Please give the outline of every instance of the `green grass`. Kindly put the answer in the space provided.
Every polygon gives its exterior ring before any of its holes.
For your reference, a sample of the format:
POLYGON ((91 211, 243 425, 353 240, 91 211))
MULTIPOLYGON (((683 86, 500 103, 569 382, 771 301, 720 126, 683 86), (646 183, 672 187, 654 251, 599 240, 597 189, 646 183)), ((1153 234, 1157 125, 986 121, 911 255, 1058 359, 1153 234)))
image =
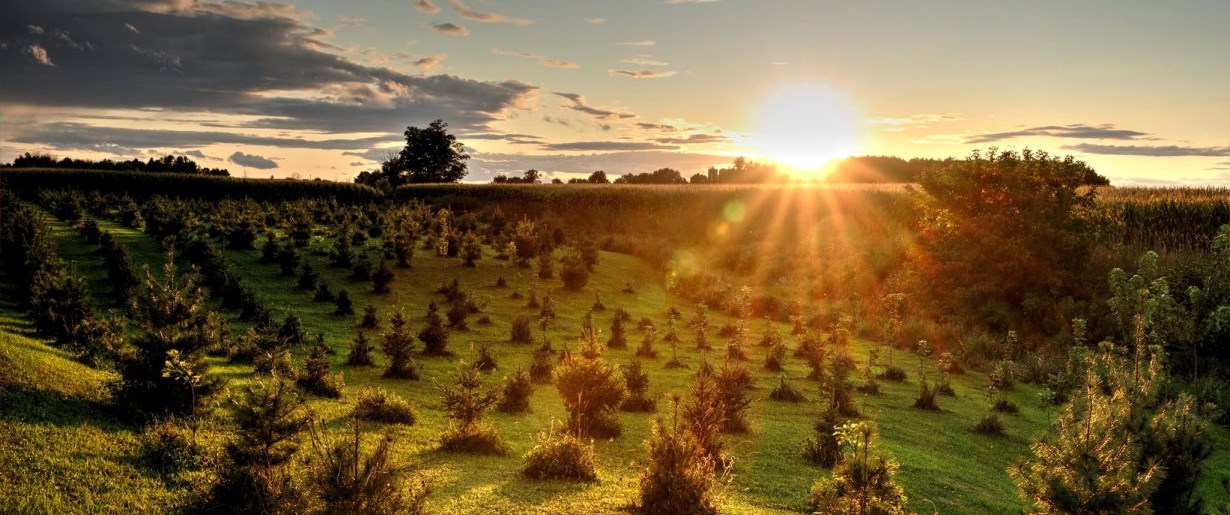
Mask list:
MULTIPOLYGON (((566 416, 555 388, 538 386, 531 400, 532 412, 524 415, 493 414, 490 418, 511 449, 504 457, 474 457, 435 451, 438 436, 447 425, 434 384, 445 379, 458 360, 471 357, 470 342, 491 342, 500 368, 488 378, 491 385, 518 366, 528 366, 531 347, 507 343, 510 322, 517 314, 537 314, 509 294, 543 287, 553 292, 559 315, 549 333, 554 345, 575 347, 583 316, 599 292, 608 310, 595 316, 604 333, 615 307, 652 318, 664 330, 666 309, 673 304, 690 316, 690 304, 665 292, 661 274, 634 257, 603 252, 597 271, 582 293, 563 290, 558 279, 538 283, 535 272, 493 259, 490 252, 472 269, 417 248, 412 269, 399 269, 390 295, 370 295, 370 283, 347 280, 348 270, 330 267, 325 256, 303 252, 333 289, 347 288, 359 313, 368 301, 378 307, 382 325, 396 305, 404 307, 415 333, 422 325, 422 316, 437 287, 455 277, 465 289, 485 300, 492 325, 482 326, 471 316, 469 331, 451 333, 452 358, 420 358, 422 381, 382 380, 381 354, 374 369, 341 367, 355 319, 333 317, 331 303, 311 303, 312 292, 296 290, 296 278, 278 276, 278 266, 258 263, 259 251, 226 252, 238 271, 278 317, 293 309, 311 332, 321 332, 334 350, 334 370, 344 372, 348 394, 339 400, 312 400, 311 409, 332 427, 339 427, 361 386, 378 385, 413 401, 420 416, 414 427, 366 425, 367 432, 387 431, 397 439, 395 456, 427 477, 432 492, 427 506, 430 513, 614 512, 634 502, 653 414, 621 414, 623 436, 596 442, 599 482, 582 484, 524 480, 518 473, 536 431, 566 416), (621 293, 627 280, 635 286, 635 294, 621 293), (494 286, 500 275, 508 280, 508 289, 494 286)), ((107 401, 100 386, 109 376, 76 363, 28 337, 27 328, 8 311, 0 335, 0 354, 17 372, 0 383, 22 385, 16 398, 25 406, 0 417, 0 511, 115 511, 156 512, 170 508, 186 492, 135 463, 136 431, 110 420, 100 405, 107 401), (38 486, 55 476, 55 490, 38 486)), ((1039 404, 1035 388, 1020 386, 1008 395, 1023 411, 1003 418, 1008 436, 995 439, 967 432, 988 410, 985 375, 973 373, 953 378, 957 398, 940 397, 941 413, 924 412, 909 407, 918 386, 914 373, 905 384, 881 382, 882 395, 858 398, 860 409, 879 424, 885 449, 902 464, 898 477, 910 498, 909 510, 924 513, 1016 513, 1022 506, 1006 470, 1046 428, 1049 415, 1039 404)), ((764 513, 807 510, 810 484, 827 472, 806 462, 799 452, 819 411, 817 384, 807 381, 803 362, 789 357, 786 371, 812 400, 795 405, 767 399, 778 373, 760 370, 765 349, 751 346, 749 367, 758 379, 748 433, 727 438, 737 461, 722 497, 723 512, 764 513)), ((658 343, 659 359, 646 362, 653 394, 684 393, 701 358, 684 330, 679 354, 690 369, 665 369, 670 347, 658 343)), ((87 275, 96 298, 108 299, 108 289, 87 244, 67 227, 53 223, 61 256, 78 261, 78 270, 87 275)), ((104 221, 98 223, 129 245, 138 264, 162 264, 162 250, 144 234, 104 221)), ((214 360, 214 371, 236 386, 250 380, 250 368, 214 360)), ((1218 475, 1227 470, 1226 433, 1218 429, 1219 453, 1209 462, 1218 475)), ((627 364, 640 337, 629 327, 629 350, 607 350, 606 358, 627 364)), ((912 372, 917 358, 895 351, 896 362, 912 372)), ((871 342, 857 341, 851 346, 857 359, 864 360, 871 342)), ((1216 495, 1214 474, 1208 474, 1202 489, 1216 495)), ((729 320, 710 314, 715 328, 729 320)), ((669 403, 659 401, 659 414, 666 415, 669 403)))

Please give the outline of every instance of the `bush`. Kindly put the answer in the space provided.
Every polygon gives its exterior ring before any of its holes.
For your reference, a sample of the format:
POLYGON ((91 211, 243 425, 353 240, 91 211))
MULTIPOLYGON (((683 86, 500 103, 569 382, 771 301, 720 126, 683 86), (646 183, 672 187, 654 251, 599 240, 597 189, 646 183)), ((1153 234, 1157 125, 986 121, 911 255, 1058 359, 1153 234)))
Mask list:
POLYGON ((412 356, 414 341, 409 335, 403 311, 399 307, 389 319, 390 330, 384 335, 381 345, 383 351, 390 360, 383 376, 388 378, 409 379, 418 379, 418 372, 412 356))
POLYGON ((396 514, 418 514, 423 512, 427 489, 421 480, 411 481, 412 487, 408 490, 404 487, 400 472, 391 462, 393 439, 387 435, 383 436, 370 455, 363 456, 361 437, 357 422, 352 422, 352 436, 341 438, 329 438, 315 434, 312 443, 317 456, 312 470, 311 479, 324 506, 324 513, 377 515, 396 514))
POLYGON ((659 420, 654 423, 652 435, 647 443, 650 461, 640 474, 639 510, 644 513, 655 514, 709 515, 717 513, 717 502, 714 491, 717 485, 713 463, 690 433, 681 429, 677 420, 669 430, 659 420))
POLYGON ((477 347, 477 353, 473 362, 474 366, 480 370, 485 372, 489 372, 498 368, 498 365, 493 354, 491 352, 490 343, 479 343, 477 347))
POLYGON ((600 357, 571 356, 561 361, 554 374, 556 387, 569 414, 567 429, 578 436, 612 437, 620 435, 620 428, 615 413, 620 407, 627 394, 625 383, 619 375, 617 368, 600 357))
POLYGON ((296 486, 292 474, 282 466, 291 460, 298 449, 298 436, 310 425, 310 420, 304 412, 302 399, 278 377, 274 376, 270 381, 259 380, 243 387, 240 394, 230 397, 236 423, 235 437, 225 447, 229 462, 213 494, 214 512, 270 513, 295 511, 303 508, 303 496, 296 486))
POLYGON ((786 354, 786 348, 784 343, 779 339, 774 339, 767 350, 764 365, 764 370, 775 371, 779 371, 783 370, 786 354))
POLYGON ((383 423, 413 425, 416 421, 416 415, 411 404, 397 395, 379 388, 365 388, 358 393, 356 404, 350 415, 360 420, 383 423))
POLYGON ((623 375, 628 395, 622 402, 620 409, 626 412, 656 412, 656 400, 648 396, 649 376, 638 359, 634 359, 631 364, 623 369, 623 375))
POLYGON ((336 316, 349 316, 354 314, 353 306, 349 296, 348 291, 344 289, 340 289, 338 292, 334 301, 336 306, 333 315, 336 316))
POLYGON ((423 330, 418 333, 417 337, 425 346, 423 353, 427 355, 438 356, 448 356, 452 354, 447 350, 449 333, 443 322, 437 305, 434 301, 429 303, 425 318, 427 325, 423 330))
POLYGON ((969 430, 972 432, 985 435, 998 436, 1004 435, 1005 427, 1003 423, 996 414, 992 413, 985 416, 975 425, 969 430))
POLYGON ((363 330, 359 330, 354 339, 352 340, 348 354, 346 364, 350 366, 372 366, 374 363, 371 355, 373 348, 366 336, 363 330))
POLYGON ((607 343, 608 348, 622 349, 627 347, 626 337, 624 325, 624 317, 620 315, 628 313, 621 309, 616 311, 610 327, 611 335, 607 343))
POLYGON ((457 371, 451 374, 454 381, 450 384, 437 384, 447 416, 451 420, 449 428, 441 435, 441 449, 451 451, 480 454, 502 454, 507 451, 495 429, 483 423, 483 417, 486 411, 500 400, 500 392, 495 389, 484 389, 484 376, 474 364, 462 364, 457 371))
POLYGON ((525 455, 525 464, 521 471, 523 476, 533 479, 562 479, 584 481, 595 481, 597 477, 594 460, 594 446, 567 432, 557 431, 552 426, 534 435, 535 446, 525 455))
POLYGON ((836 410, 828 409, 821 414, 819 419, 813 424, 814 438, 805 439, 803 455, 809 461, 825 468, 830 468, 836 465, 842 457, 840 444, 835 433, 845 421, 836 410))
POLYGON ((142 457, 150 467, 165 474, 174 474, 184 470, 195 468, 201 464, 202 453, 203 449, 195 441, 193 430, 175 418, 156 419, 144 429, 141 435, 142 457))
POLYGON ((390 292, 390 286, 396 275, 389 269, 385 260, 381 259, 378 268, 371 275, 373 286, 372 292, 378 294, 386 294, 390 292))
POLYGON ((812 501, 817 513, 827 515, 847 515, 853 513, 902 514, 907 500, 905 493, 895 482, 894 476, 898 466, 894 460, 879 453, 875 445, 876 431, 869 421, 844 424, 837 432, 840 445, 850 448, 850 453, 835 466, 832 476, 817 480, 811 490, 812 501))
POLYGON ((590 269, 580 255, 575 253, 570 253, 562 259, 563 267, 559 276, 567 289, 574 291, 579 291, 584 288, 589 279, 590 269))
POLYGON ((501 399, 496 409, 505 413, 524 413, 530 411, 529 400, 533 392, 533 385, 530 377, 524 369, 520 368, 504 378, 501 389, 501 399))
POLYGON ((937 389, 931 388, 925 375, 920 378, 920 390, 914 401, 912 406, 917 409, 932 411, 941 411, 936 398, 938 393, 937 389))
POLYGON ((1015 414, 1019 412, 1019 407, 1012 402, 1006 399, 998 399, 992 407, 994 411, 1007 414, 1015 414))
POLYGON ((312 347, 306 360, 302 371, 297 375, 296 382, 299 387, 312 394, 328 398, 337 398, 341 396, 344 385, 341 374, 330 376, 330 365, 326 355, 327 349, 324 343, 323 335, 320 335, 317 344, 312 347))
POLYGON ((510 336, 509 341, 513 343, 526 344, 530 343, 533 339, 530 318, 526 315, 518 315, 513 320, 510 329, 510 336))
POLYGON ((885 366, 885 369, 877 375, 877 378, 888 381, 900 383, 906 381, 907 375, 904 369, 898 366, 891 364, 885 366))
POLYGON ((786 375, 782 373, 778 386, 773 389, 769 395, 770 399, 778 401, 796 403, 807 400, 801 391, 788 380, 786 375))
POLYGON ((754 386, 754 380, 747 368, 740 363, 728 360, 722 367, 715 377, 724 410, 723 431, 730 433, 741 433, 747 430, 746 412, 753 400, 750 391, 754 386))

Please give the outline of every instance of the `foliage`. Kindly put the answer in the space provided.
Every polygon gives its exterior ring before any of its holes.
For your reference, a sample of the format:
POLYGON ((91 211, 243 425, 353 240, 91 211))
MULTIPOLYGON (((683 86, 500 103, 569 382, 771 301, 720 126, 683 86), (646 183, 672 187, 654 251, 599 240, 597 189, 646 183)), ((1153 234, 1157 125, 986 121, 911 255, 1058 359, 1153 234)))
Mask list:
POLYGON ((302 371, 296 376, 296 384, 305 391, 325 398, 337 398, 341 396, 344 385, 341 373, 335 376, 330 376, 330 364, 326 354, 327 350, 323 335, 320 335, 316 344, 312 346, 306 359, 302 371))
POLYGON ((660 420, 655 420, 652 433, 646 444, 649 452, 649 462, 640 475, 639 509, 642 513, 701 514, 715 514, 717 510, 715 467, 712 460, 690 432, 681 427, 678 414, 678 399, 675 403, 675 415, 671 426, 667 428, 660 420))
POLYGON ((594 458, 594 447, 592 442, 586 442, 569 432, 556 430, 553 424, 534 435, 534 445, 526 454, 524 458, 526 462, 521 471, 523 476, 533 479, 564 479, 582 481, 596 481, 597 477, 594 458))
POLYGON ((806 400, 804 394, 793 383, 788 380, 787 376, 783 373, 780 377, 779 383, 770 393, 769 398, 778 401, 794 403, 802 402, 806 400))
POLYGON ((904 508, 907 498, 903 490, 895 483, 894 476, 898 466, 896 462, 878 451, 874 442, 878 432, 870 422, 846 423, 837 430, 837 437, 842 446, 850 450, 834 469, 832 476, 818 480, 812 488, 812 502, 818 513, 838 515, 855 514, 900 514, 905 512, 904 508))
POLYGON ((450 374, 453 380, 451 384, 437 384, 436 386, 442 397, 442 403, 448 416, 451 420, 450 426, 441 437, 441 449, 486 454, 502 454, 505 448, 494 429, 482 423, 484 413, 500 400, 500 391, 496 389, 484 389, 484 376, 476 365, 462 363, 457 371, 450 374))
POLYGON ((380 388, 365 388, 358 393, 355 406, 350 415, 357 419, 367 421, 394 424, 413 425, 416 421, 417 417, 411 404, 395 394, 380 388))
POLYGON ((616 414, 627 395, 626 383, 620 376, 617 366, 609 363, 599 355, 592 357, 577 355, 563 359, 554 372, 555 385, 569 415, 567 430, 579 436, 612 437, 621 433, 616 414))
POLYGON ((286 467, 299 448, 298 436, 311 424, 309 416, 304 413, 303 401, 278 375, 266 380, 257 380, 243 387, 239 394, 232 393, 229 398, 236 425, 233 438, 225 446, 228 464, 212 496, 211 505, 218 510, 237 512, 287 512, 303 506, 303 496, 286 467))
POLYGON ((425 318, 427 326, 418 333, 417 337, 424 345, 424 354, 435 356, 447 356, 452 354, 447 349, 449 334, 448 329, 444 326, 443 319, 440 315, 438 306, 435 302, 431 302, 428 306, 425 318))
POLYGON ((621 404, 621 410, 629 412, 656 412, 657 400, 648 395, 649 381, 649 374, 644 369, 639 359, 633 359, 629 365, 623 368, 622 372, 625 382, 626 389, 628 394, 621 404))
POLYGON ((830 408, 823 411, 818 419, 813 425, 814 437, 805 440, 803 454, 805 459, 822 467, 831 468, 842 460, 841 444, 837 436, 837 431, 846 421, 837 411, 830 408))
POLYGON ((390 360, 384 373, 384 377, 403 379, 419 379, 418 371, 412 356, 414 341, 409 334, 403 309, 398 308, 389 319, 389 329, 385 334, 381 343, 381 348, 390 360))
POLYGON ((496 409, 505 413, 524 413, 530 411, 529 400, 533 392, 533 385, 529 375, 523 368, 519 368, 503 379, 501 390, 501 397, 496 409))
POLYGON ((373 348, 368 340, 364 331, 361 328, 356 334, 354 339, 352 339, 346 361, 346 365, 353 366, 373 366, 374 362, 371 355, 373 348))
POLYGON ((358 422, 351 421, 346 436, 329 436, 312 428, 312 447, 316 459, 310 476, 323 508, 322 513, 344 515, 423 514, 427 489, 421 479, 412 480, 410 488, 403 486, 402 471, 392 464, 392 436, 383 435, 370 454, 364 456, 358 422))

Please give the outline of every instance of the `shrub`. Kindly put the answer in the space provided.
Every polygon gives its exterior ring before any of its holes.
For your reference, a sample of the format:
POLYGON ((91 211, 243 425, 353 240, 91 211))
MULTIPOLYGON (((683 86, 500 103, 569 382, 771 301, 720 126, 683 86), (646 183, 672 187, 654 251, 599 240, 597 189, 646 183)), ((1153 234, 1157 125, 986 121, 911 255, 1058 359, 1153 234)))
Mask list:
POLYGON ((575 253, 571 253, 562 258, 562 268, 560 277, 567 289, 574 291, 579 291, 584 288, 589 279, 590 269, 580 255, 575 253))
POLYGON ((471 311, 464 300, 458 299, 450 303, 449 308, 446 313, 447 318, 449 322, 449 327, 454 330, 463 331, 469 330, 466 320, 471 311))
POLYGON ((355 260, 351 273, 348 277, 352 280, 359 281, 366 281, 372 279, 372 266, 370 258, 361 254, 355 260))
POLYGON ((634 359, 628 366, 623 368, 623 375, 628 395, 622 402, 620 409, 627 412, 656 412, 656 400, 648 396, 649 376, 642 366, 640 360, 634 359))
POLYGON ((554 363, 552 359, 552 352, 548 346, 538 346, 532 354, 532 361, 529 370, 530 377, 536 384, 548 384, 552 383, 554 376, 554 363))
POLYGON ((324 343, 323 335, 319 335, 317 343, 310 350, 302 371, 297 375, 296 382, 298 386, 308 392, 322 397, 337 398, 341 396, 344 383, 341 374, 330 376, 330 365, 326 356, 327 348, 324 343))
POLYGON ((333 313, 334 316, 349 316, 354 314, 353 306, 349 296, 348 291, 344 289, 340 289, 337 294, 335 300, 335 309, 333 313))
POLYGON ((731 462, 730 458, 724 454, 721 433, 724 426, 726 412, 712 367, 707 362, 703 362, 690 386, 690 395, 682 410, 687 430, 695 440, 703 455, 708 459, 711 466, 726 468, 731 462))
POLYGON ((579 436, 611 437, 618 436, 620 429, 615 413, 620 407, 627 394, 626 387, 616 367, 608 363, 601 357, 572 356, 562 360, 554 373, 556 387, 569 414, 567 430, 579 436))
POLYGON ((753 400, 750 391, 754 386, 754 380, 746 367, 739 363, 727 360, 715 377, 719 394, 721 398, 721 404, 724 410, 723 431, 730 433, 741 433, 747 431, 746 412, 753 400))
POLYGON ((388 378, 409 379, 418 379, 418 372, 412 356, 414 341, 409 335, 403 311, 399 307, 389 319, 389 330, 384 336, 380 346, 389 359, 389 363, 383 376, 388 378))
POLYGON ((985 435, 998 436, 1004 435, 1005 427, 1003 423, 996 414, 992 413, 985 416, 975 425, 969 430, 972 432, 985 435))
POLYGON ((373 348, 366 336, 364 330, 359 330, 355 337, 351 342, 347 358, 346 365, 353 366, 372 366, 374 363, 371 355, 373 348))
POLYGON ((385 260, 381 258, 378 268, 371 274, 371 278, 373 285, 372 292, 378 294, 386 294, 390 292, 390 286, 396 275, 389 269, 385 260))
POLYGON ((379 388, 365 388, 358 393, 356 403, 351 415, 360 420, 383 423, 413 425, 417 418, 411 404, 397 395, 379 388))
POLYGON ((849 447, 850 453, 834 468, 832 476, 819 479, 811 489, 812 501, 817 513, 828 515, 846 515, 852 513, 902 514, 907 500, 905 493, 895 482, 894 475, 899 465, 893 460, 877 451, 875 444, 876 431, 870 422, 846 423, 837 430, 838 439, 843 447, 849 447))
POLYGON ((523 476, 533 479, 560 479, 584 481, 595 481, 597 477, 594 460, 594 446, 565 431, 556 431, 552 426, 537 433, 534 438, 535 445, 524 457, 526 462, 521 472, 523 476))
POLYGON ((610 348, 622 349, 627 347, 625 329, 623 324, 624 320, 620 313, 627 313, 622 310, 617 310, 610 326, 611 335, 606 345, 610 348))
POLYGON ((426 327, 418 333, 417 337, 424 345, 424 354, 435 356, 448 356, 452 354, 447 349, 449 335, 448 330, 444 325, 443 320, 439 313, 439 308, 434 301, 429 303, 425 319, 427 323, 426 327))
POLYGON ((784 363, 786 356, 786 349, 784 343, 779 339, 774 339, 767 349, 764 365, 764 370, 775 371, 779 371, 783 370, 784 363))
POLYGON ((301 268, 298 281, 298 289, 311 291, 316 288, 319 277, 319 273, 315 271, 310 262, 305 262, 301 268))
POLYGON ((504 378, 501 388, 501 398, 496 410, 506 413, 524 413, 530 411, 529 400, 533 393, 533 386, 530 376, 524 369, 519 368, 504 378))
POLYGON ((490 344, 485 342, 477 345, 477 353, 473 361, 473 365, 482 371, 489 372, 499 367, 491 351, 490 344))
POLYGON ((397 514, 423 514, 427 490, 422 480, 413 480, 409 489, 405 487, 400 471, 392 464, 391 437, 385 434, 369 455, 364 456, 358 423, 353 421, 350 425, 350 436, 343 438, 329 438, 314 431, 312 443, 317 457, 313 464, 311 479, 323 505, 323 513, 376 515, 397 514))
POLYGON ((358 325, 359 328, 364 329, 377 329, 379 326, 379 320, 377 314, 377 310, 375 306, 371 304, 367 304, 364 308, 363 314, 358 325))
POLYGON ((298 435, 308 428, 310 422, 303 409, 303 400, 276 375, 268 380, 258 380, 243 387, 239 395, 231 395, 230 400, 236 425, 235 436, 225 447, 229 462, 213 494, 213 511, 271 513, 303 509, 303 496, 296 486, 291 473, 282 466, 291 460, 299 448, 298 435))
POLYGON ((825 468, 831 468, 841 461, 842 457, 840 443, 836 435, 836 431, 845 421, 837 411, 832 409, 828 409, 823 412, 813 426, 814 438, 805 439, 803 453, 806 460, 825 468))
POLYGON ((441 449, 451 451, 481 454, 503 454, 506 450, 495 429, 483 423, 484 413, 500 400, 500 392, 495 389, 485 389, 483 376, 480 370, 472 364, 462 364, 457 371, 451 374, 453 380, 451 384, 437 384, 447 416, 451 420, 449 428, 441 435, 441 449))
POLYGON ((1002 391, 1011 391, 1014 387, 1014 378, 1013 363, 1007 360, 1000 360, 996 362, 992 371, 988 376, 991 386, 997 390, 1002 391))
POLYGON ((637 348, 635 354, 638 357, 653 359, 657 357, 657 353, 653 348, 654 341, 656 340, 656 336, 657 330, 651 326, 649 326, 644 331, 641 343, 637 348))
POLYGON ((788 380, 784 372, 780 377, 779 385, 773 389, 769 395, 770 399, 778 401, 796 403, 807 400, 801 391, 788 380))
POLYGON ((999 399, 992 405, 992 410, 1002 413, 1009 414, 1015 414, 1019 412, 1019 407, 1014 403, 1006 399, 999 399))
POLYGON ((878 378, 883 380, 900 383, 906 380, 907 375, 904 369, 898 366, 891 364, 886 365, 884 370, 877 375, 878 378))
POLYGON ((655 421, 650 439, 646 444, 649 452, 649 462, 640 475, 639 509, 644 513, 662 513, 692 515, 717 514, 717 503, 714 491, 717 485, 713 463, 689 432, 683 430, 677 420, 667 429, 660 420, 655 421))
POLYGON ((509 341, 514 343, 527 344, 533 340, 530 319, 527 315, 518 315, 513 320, 510 329, 510 336, 509 341))
POLYGON ((924 375, 920 377, 920 390, 914 401, 912 406, 917 409, 932 411, 941 411, 936 398, 938 393, 936 389, 930 387, 927 377, 924 375))
POLYGON ((166 474, 174 474, 184 470, 195 468, 201 464, 203 449, 196 443, 193 428, 172 417, 155 420, 141 432, 142 458, 152 468, 166 474))
POLYGON ((326 282, 320 281, 317 286, 313 299, 314 302, 336 302, 336 296, 326 282))

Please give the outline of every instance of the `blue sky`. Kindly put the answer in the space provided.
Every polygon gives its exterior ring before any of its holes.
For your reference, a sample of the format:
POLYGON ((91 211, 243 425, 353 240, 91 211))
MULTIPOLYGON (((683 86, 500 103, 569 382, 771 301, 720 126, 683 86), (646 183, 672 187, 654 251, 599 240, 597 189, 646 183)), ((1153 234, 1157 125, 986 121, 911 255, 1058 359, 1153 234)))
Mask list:
POLYGON ((763 160, 808 162, 848 154, 888 154, 910 157, 960 156, 982 147, 1034 148, 1080 157, 1120 184, 1230 184, 1230 2, 876 2, 723 0, 673 3, 663 0, 609 2, 466 0, 339 2, 305 1, 288 4, 215 3, 186 0, 0 0, 0 160, 28 150, 87 157, 128 157, 171 152, 190 153, 206 164, 259 175, 347 179, 396 148, 403 128, 443 117, 473 152, 471 180, 536 168, 564 178, 598 169, 624 174, 671 166, 690 173, 741 155, 763 160), (242 163, 231 160, 235 153, 265 158, 242 163))

